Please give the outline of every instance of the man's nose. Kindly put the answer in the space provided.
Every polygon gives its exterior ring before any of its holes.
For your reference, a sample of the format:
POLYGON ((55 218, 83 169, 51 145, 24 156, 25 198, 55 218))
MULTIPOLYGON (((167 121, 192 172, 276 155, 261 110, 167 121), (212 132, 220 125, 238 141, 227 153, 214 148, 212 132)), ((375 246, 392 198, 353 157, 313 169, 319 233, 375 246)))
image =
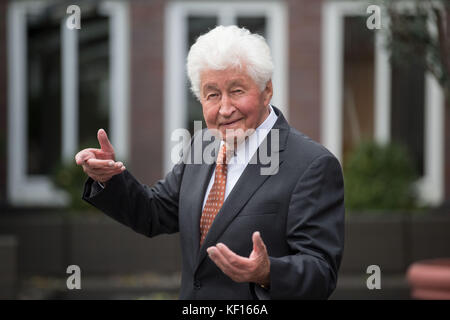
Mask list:
POLYGON ((221 105, 219 110, 219 114, 224 117, 228 117, 231 116, 235 109, 230 98, 229 99, 228 95, 224 94, 223 96, 222 94, 221 105))

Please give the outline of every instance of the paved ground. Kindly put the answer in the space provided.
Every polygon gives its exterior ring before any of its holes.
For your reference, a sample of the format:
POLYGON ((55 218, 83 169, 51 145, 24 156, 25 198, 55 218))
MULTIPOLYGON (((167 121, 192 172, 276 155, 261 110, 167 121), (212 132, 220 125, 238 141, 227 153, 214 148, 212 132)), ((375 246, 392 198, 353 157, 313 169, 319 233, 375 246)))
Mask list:
POLYGON ((365 274, 361 275, 345 274, 339 276, 337 288, 330 298, 331 299, 347 299, 352 300, 369 299, 396 300, 400 299, 403 300, 410 299, 410 289, 404 274, 384 274, 381 278, 381 289, 368 289, 366 284, 368 276, 365 274))
POLYGON ((83 277, 81 281, 81 289, 75 289, 71 290, 67 289, 66 279, 40 276, 35 276, 27 278, 21 281, 17 297, 19 299, 86 299, 90 300, 101 299, 115 300, 116 299, 177 299, 181 277, 179 274, 167 275, 162 275, 149 273, 144 274, 97 276, 83 277))
MULTIPOLYGON (((17 299, 86 299, 90 300, 103 299, 113 300, 120 299, 133 299, 158 300, 177 299, 181 278, 180 274, 165 275, 150 273, 143 274, 82 277, 81 290, 68 290, 66 284, 66 279, 40 276, 34 276, 22 280, 18 289, 17 299)), ((369 290, 366 285, 367 275, 340 275, 338 286, 330 299, 348 299, 352 300, 365 299, 410 299, 408 284, 403 274, 396 274, 383 276, 380 290, 369 290)))

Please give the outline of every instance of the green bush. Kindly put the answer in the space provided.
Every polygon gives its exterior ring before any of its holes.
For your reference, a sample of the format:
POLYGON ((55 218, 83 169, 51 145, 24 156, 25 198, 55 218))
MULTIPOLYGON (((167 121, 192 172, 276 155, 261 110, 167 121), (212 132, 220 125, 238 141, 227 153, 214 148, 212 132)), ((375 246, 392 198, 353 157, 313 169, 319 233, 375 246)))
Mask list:
POLYGON ((394 143, 383 145, 378 144, 374 142, 362 142, 346 160, 344 168, 345 196, 346 208, 351 211, 362 211, 371 210, 375 211, 386 210, 404 210, 415 208, 416 198, 413 188, 413 183, 418 176, 412 161, 405 147, 394 143))
POLYGON ((75 161, 72 161, 64 165, 63 162, 54 169, 52 178, 55 185, 68 193, 70 201, 69 208, 70 209, 78 211, 85 211, 87 210, 92 211, 93 207, 83 200, 82 199, 82 195, 84 184, 87 179, 87 175, 85 174, 83 170, 80 166, 76 165, 75 161))

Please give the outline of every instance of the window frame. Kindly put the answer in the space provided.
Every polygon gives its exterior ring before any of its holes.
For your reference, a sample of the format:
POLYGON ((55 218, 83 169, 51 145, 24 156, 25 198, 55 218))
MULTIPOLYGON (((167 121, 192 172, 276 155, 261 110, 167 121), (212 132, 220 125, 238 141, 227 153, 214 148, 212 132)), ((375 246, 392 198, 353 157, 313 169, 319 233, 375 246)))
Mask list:
MULTIPOLYGON (((343 65, 344 17, 349 16, 358 16, 369 17, 366 12, 367 4, 349 1, 325 2, 322 8, 322 104, 321 137, 322 143, 342 162, 343 135, 342 128, 343 103, 342 99, 343 85, 343 65)), ((440 204, 444 199, 444 92, 437 81, 430 72, 425 72, 425 87, 424 148, 424 175, 416 181, 415 186, 419 193, 419 198, 422 203, 434 205, 440 204)), ((374 136, 376 141, 380 143, 389 143, 391 136, 390 128, 391 120, 391 68, 389 60, 389 53, 385 47, 386 40, 382 32, 377 31, 375 35, 375 48, 374 127, 374 136)), ((398 11, 407 10, 411 3, 400 1, 398 11)), ((382 28, 388 26, 389 22, 387 16, 382 16, 382 28)), ((431 30, 435 35, 435 30, 431 30)))
MULTIPOLYGON (((50 1, 19 1, 9 3, 7 11, 8 83, 8 128, 7 201, 14 206, 64 206, 68 204, 69 197, 64 191, 55 187, 48 175, 31 175, 27 173, 27 98, 27 13, 39 11, 50 3, 50 1)), ((129 32, 128 3, 124 1, 103 1, 100 5, 100 13, 110 18, 109 32, 115 36, 111 37, 110 48, 111 57, 110 62, 110 135, 117 157, 125 161, 129 153, 128 148, 129 74, 129 49, 128 36, 129 32)), ((61 95, 61 106, 62 138, 61 159, 67 162, 74 161, 74 156, 78 149, 78 62, 78 44, 77 29, 69 30, 65 24, 68 15, 61 20, 61 70, 62 74, 61 95)), ((83 28, 82 18, 83 14, 81 11, 81 28, 83 28)))
POLYGON ((273 79, 274 89, 274 95, 271 102, 282 111, 287 119, 289 115, 287 101, 288 94, 287 67, 288 38, 287 15, 285 2, 271 1, 244 1, 240 2, 212 1, 205 2, 199 1, 193 1, 179 2, 175 1, 167 4, 165 15, 164 84, 164 109, 163 113, 164 121, 164 137, 163 162, 164 172, 168 172, 174 165, 171 160, 171 150, 178 143, 171 140, 171 135, 174 130, 185 127, 187 119, 187 95, 186 88, 187 78, 185 64, 187 53, 187 19, 190 15, 201 16, 217 16, 219 25, 230 25, 235 24, 237 16, 262 16, 266 18, 267 28, 266 38, 270 46, 275 66, 273 79))

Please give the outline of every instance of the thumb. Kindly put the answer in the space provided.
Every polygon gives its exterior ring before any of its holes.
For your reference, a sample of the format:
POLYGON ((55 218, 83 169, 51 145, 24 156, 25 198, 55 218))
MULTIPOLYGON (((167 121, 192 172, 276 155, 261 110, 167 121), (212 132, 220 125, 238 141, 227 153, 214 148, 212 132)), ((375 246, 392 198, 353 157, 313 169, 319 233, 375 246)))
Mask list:
POLYGON ((252 236, 253 246, 253 251, 255 251, 255 253, 260 254, 264 253, 266 250, 265 244, 264 243, 262 239, 259 231, 255 231, 252 236))
POLYGON ((106 133, 104 129, 99 129, 97 135, 100 146, 102 151, 107 152, 113 153, 114 151, 113 147, 110 142, 106 133))

